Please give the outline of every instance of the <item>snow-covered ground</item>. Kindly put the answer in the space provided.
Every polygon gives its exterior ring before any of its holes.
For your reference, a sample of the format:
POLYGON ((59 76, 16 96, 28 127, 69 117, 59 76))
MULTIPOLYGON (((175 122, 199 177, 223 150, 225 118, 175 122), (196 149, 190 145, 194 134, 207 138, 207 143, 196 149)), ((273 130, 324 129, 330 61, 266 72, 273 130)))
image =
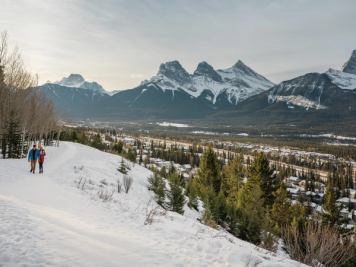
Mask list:
POLYGON ((151 174, 149 170, 137 165, 133 166, 128 174, 133 177, 133 186, 129 193, 116 193, 117 181, 123 179, 122 175, 116 170, 122 158, 79 144, 62 142, 59 148, 48 147, 44 174, 30 174, 27 160, 0 160, 0 266, 153 266, 299 266, 301 265, 282 256, 277 256, 238 239, 222 231, 215 230, 199 223, 196 219, 197 213, 187 210, 184 216, 174 213, 156 214, 152 224, 145 224, 146 215, 155 205, 152 199, 152 193, 147 190, 147 177, 151 174), (104 201, 97 196, 99 192, 114 192, 112 200, 104 201))
POLYGON ((177 123, 169 122, 157 122, 156 124, 163 127, 171 127, 184 128, 191 127, 187 124, 177 123))

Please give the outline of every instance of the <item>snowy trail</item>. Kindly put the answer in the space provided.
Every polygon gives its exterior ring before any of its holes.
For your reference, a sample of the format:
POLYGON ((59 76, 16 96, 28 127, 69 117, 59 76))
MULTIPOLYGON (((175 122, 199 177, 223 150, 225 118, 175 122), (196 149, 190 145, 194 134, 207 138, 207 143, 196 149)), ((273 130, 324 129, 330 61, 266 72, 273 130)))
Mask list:
POLYGON ((97 198, 97 190, 103 187, 102 180, 109 186, 114 186, 121 174, 117 173, 116 168, 122 158, 77 144, 61 143, 60 148, 48 148, 44 174, 30 175, 27 160, 0 160, 0 266, 172 266, 248 266, 248 264, 259 266, 299 266, 299 264, 286 259, 259 251, 252 245, 202 225, 195 220, 188 211, 185 217, 170 212, 166 216, 157 218, 152 225, 144 225, 145 212, 151 197, 146 184, 150 172, 138 165, 132 167, 130 173, 134 178, 134 185, 129 194, 116 194, 113 202, 103 202, 97 198), (74 183, 82 177, 88 178, 93 186, 80 191, 74 183))
POLYGON ((121 262, 134 266, 139 266, 148 265, 148 263, 140 260, 149 258, 157 253, 153 251, 149 251, 149 247, 143 247, 137 241, 132 243, 133 238, 121 235, 123 233, 103 232, 97 233, 90 227, 86 228, 82 223, 80 228, 76 225, 70 223, 51 219, 51 215, 39 214, 28 208, 23 209, 11 201, 7 201, 2 198, 0 201, 0 212, 2 215, 0 231, 8 236, 11 235, 11 240, 2 237, 0 243, 2 251, 10 255, 16 252, 17 257, 12 259, 9 256, 5 255, 0 259, 3 264, 11 260, 13 264, 17 265, 33 263, 39 265, 97 266, 114 266, 121 262), (136 257, 140 254, 140 258, 136 257))
MULTIPOLYGON (((106 224, 105 229, 97 220, 95 224, 95 218, 101 218, 102 211, 91 205, 89 214, 84 212, 86 207, 91 204, 89 199, 69 190, 52 180, 54 176, 59 176, 61 166, 64 166, 80 156, 74 147, 70 146, 63 157, 56 157, 56 161, 51 161, 52 156, 49 152, 45 167, 48 171, 43 175, 35 175, 28 173, 22 161, 19 169, 23 174, 12 181, 10 175, 6 177, 9 184, 5 187, 0 189, 0 264, 10 263, 16 265, 29 263, 49 265, 94 266, 102 265, 107 266, 114 266, 122 261, 131 266, 141 266, 150 264, 140 259, 148 259, 154 257, 157 251, 152 251, 146 239, 143 243, 138 236, 119 229, 108 229, 106 224), (16 254, 16 259, 9 256, 16 254), (26 243, 24 247, 20 245, 26 243), (19 247, 24 249, 19 251, 19 247)), ((10 165, 7 173, 14 173, 10 165)), ((21 162, 16 159, 16 163, 21 162)))

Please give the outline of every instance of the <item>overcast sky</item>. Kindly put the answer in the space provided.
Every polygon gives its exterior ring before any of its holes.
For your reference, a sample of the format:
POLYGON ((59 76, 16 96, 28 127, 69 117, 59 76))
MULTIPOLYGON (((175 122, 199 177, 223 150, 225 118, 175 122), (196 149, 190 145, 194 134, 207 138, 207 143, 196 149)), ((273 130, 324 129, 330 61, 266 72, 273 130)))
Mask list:
POLYGON ((7 30, 11 44, 16 44, 21 50, 28 68, 39 75, 40 82, 55 81, 71 73, 80 73, 89 81, 97 81, 109 90, 132 88, 156 73, 161 62, 178 59, 189 72, 193 72, 198 63, 204 60, 208 62, 215 68, 225 68, 231 66, 239 59, 256 71, 274 82, 278 82, 312 71, 322 72, 330 68, 340 68, 356 47, 356 0, 251 0, 247 1, 225 0, 86 0, 0 0, 0 31, 7 30))

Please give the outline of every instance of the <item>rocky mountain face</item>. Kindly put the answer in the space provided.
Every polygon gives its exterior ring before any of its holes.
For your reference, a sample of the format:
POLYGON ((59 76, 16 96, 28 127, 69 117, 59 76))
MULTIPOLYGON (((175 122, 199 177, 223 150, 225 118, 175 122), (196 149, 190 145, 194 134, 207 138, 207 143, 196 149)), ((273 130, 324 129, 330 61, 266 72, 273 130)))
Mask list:
POLYGON ((56 84, 48 83, 37 88, 41 91, 53 102, 58 113, 62 117, 68 119, 82 119, 94 117, 98 113, 100 105, 107 100, 110 96, 104 93, 98 92, 91 89, 87 89, 74 87, 68 87, 56 84))
POLYGON ((269 90, 268 99, 268 103, 272 104, 276 102, 285 102, 288 107, 292 108, 295 106, 303 107, 306 109, 323 109, 332 108, 332 106, 342 104, 339 99, 335 98, 335 92, 354 95, 356 92, 356 75, 343 71, 331 69, 324 73, 309 73, 288 81, 285 81, 275 86, 269 90), (326 106, 327 102, 331 106, 326 106))
POLYGON ((89 82, 84 79, 82 75, 78 74, 71 74, 67 77, 62 78, 60 81, 53 83, 55 84, 66 87, 77 88, 86 89, 90 90, 94 92, 103 93, 107 93, 107 92, 101 85, 94 81, 95 82, 89 82))
POLYGON ((204 98, 213 104, 224 103, 228 105, 235 105, 251 96, 258 94, 271 88, 274 84, 245 65, 242 61, 238 61, 234 66, 226 69, 216 70, 206 62, 199 63, 193 74, 189 74, 181 65, 178 61, 172 61, 161 64, 158 73, 149 80, 147 84, 153 83, 160 87, 163 91, 169 90, 174 91, 180 90, 184 91, 195 98, 204 98))
POLYGON ((200 62, 192 74, 188 73, 178 61, 172 61, 161 64, 156 75, 144 81, 138 86, 132 89, 120 91, 112 95, 104 93, 102 87, 94 82, 86 82, 82 76, 73 74, 55 84, 47 84, 40 87, 43 92, 54 102, 58 110, 72 117, 95 119, 114 120, 126 119, 135 120, 168 119, 191 120, 197 119, 201 122, 215 122, 252 127, 274 127, 274 125, 287 125, 316 127, 316 125, 328 125, 332 128, 341 123, 356 124, 356 75, 354 71, 356 54, 354 50, 351 57, 342 70, 330 69, 324 73, 309 73, 275 85, 240 61, 229 68, 216 70, 206 62, 200 62))
POLYGON ((209 120, 227 123, 232 121, 239 125, 262 128, 266 130, 271 127, 278 127, 289 130, 298 129, 314 129, 333 131, 341 129, 347 130, 351 133, 356 131, 356 89, 356 75, 351 73, 332 69, 330 69, 324 73, 308 73, 290 80, 284 81, 274 86, 270 89, 257 95, 251 97, 240 103, 235 109, 227 111, 219 111, 211 116, 209 120))
POLYGON ((350 58, 344 65, 342 71, 348 73, 356 75, 356 50, 353 50, 352 54, 350 58))

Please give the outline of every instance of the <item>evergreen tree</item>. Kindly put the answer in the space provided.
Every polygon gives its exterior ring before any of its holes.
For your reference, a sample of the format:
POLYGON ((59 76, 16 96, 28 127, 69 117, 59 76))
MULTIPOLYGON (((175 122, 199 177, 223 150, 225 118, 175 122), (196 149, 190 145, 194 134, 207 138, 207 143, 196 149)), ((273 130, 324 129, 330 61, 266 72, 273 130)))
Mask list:
POLYGON ((117 152, 119 154, 121 154, 123 150, 123 143, 124 142, 120 141, 114 144, 116 145, 113 146, 113 150, 117 152))
POLYGON ((288 211, 290 215, 291 220, 290 225, 293 229, 300 231, 302 231, 307 221, 306 220, 306 212, 305 207, 301 204, 294 204, 296 205, 291 205, 288 211))
POLYGON ((215 195, 212 199, 212 204, 213 204, 210 208, 213 217, 216 222, 222 225, 225 222, 227 214, 226 209, 226 204, 225 197, 222 191, 220 191, 218 195, 215 195))
POLYGON ((323 221, 326 223, 333 225, 338 224, 340 221, 340 207, 336 206, 336 198, 335 193, 331 179, 330 175, 328 178, 326 190, 324 197, 323 210, 324 210, 323 217, 323 221))
POLYGON ((241 214, 239 225, 239 231, 238 236, 243 239, 258 244, 261 239, 261 234, 264 214, 263 201, 263 193, 261 189, 259 179, 255 177, 250 177, 247 182, 241 189, 238 195, 238 203, 237 207, 241 214))
POLYGON ((242 181, 244 176, 242 162, 240 157, 236 156, 232 161, 230 161, 228 165, 224 167, 222 175, 221 188, 222 193, 223 193, 226 198, 226 204, 230 206, 236 206, 237 204, 238 193, 239 189, 242 185, 242 181))
MULTIPOLYGON (((93 140, 91 142, 91 146, 100 150, 104 150, 105 149, 105 145, 102 141, 100 134, 96 134, 95 136, 94 134, 93 140)), ((77 134, 75 134, 76 138, 76 141, 79 141, 77 134)))
POLYGON ((140 166, 143 162, 143 153, 142 149, 140 149, 139 160, 139 161, 140 166))
POLYGON ((121 161, 120 166, 118 170, 120 172, 123 174, 127 174, 128 170, 127 172, 127 168, 124 162, 123 158, 121 158, 121 161))
POLYGON ((7 139, 5 134, 2 134, 1 137, 1 153, 3 158, 6 158, 7 150, 7 139))
POLYGON ((184 213, 184 209, 185 199, 182 188, 180 185, 178 173, 174 173, 169 175, 169 183, 170 189, 167 193, 168 202, 167 204, 169 209, 172 211, 182 214, 184 213))
POLYGON ((204 203, 205 212, 204 217, 205 218, 204 222, 210 225, 212 225, 222 221, 225 216, 223 210, 222 210, 225 205, 224 195, 220 194, 221 184, 221 173, 220 164, 215 153, 213 149, 209 146, 204 152, 201 158, 198 172, 197 183, 198 193, 204 203))
POLYGON ((126 156, 128 160, 133 161, 131 162, 136 162, 136 157, 137 155, 135 150, 131 149, 129 149, 126 156))
POLYGON ((187 205, 189 206, 187 207, 193 208, 196 210, 198 210, 198 197, 196 185, 193 180, 194 179, 191 179, 187 182, 186 187, 186 194, 189 199, 187 205))
POLYGON ((275 233, 280 234, 281 234, 281 230, 285 227, 290 224, 291 220, 291 215, 289 211, 290 207, 290 205, 288 197, 288 193, 284 184, 281 184, 278 190, 274 193, 275 199, 274 203, 273 203, 270 216, 274 227, 275 233))
POLYGON ((77 142, 78 140, 78 138, 77 133, 74 129, 71 133, 70 141, 77 142))
POLYGON ((264 202, 265 206, 270 207, 273 203, 275 198, 273 194, 278 188, 280 183, 276 175, 273 175, 273 171, 269 165, 269 161, 264 153, 260 152, 256 157, 249 169, 249 177, 255 177, 260 183, 263 194, 264 202))
POLYGON ((167 170, 165 166, 163 166, 160 171, 159 173, 162 177, 167 178, 168 177, 167 174, 167 170))
POLYGON ((150 177, 149 176, 148 183, 149 181, 148 189, 154 192, 155 196, 156 203, 163 207, 165 202, 165 182, 161 176, 157 173, 154 173, 154 175, 150 177))
POLYGON ((5 135, 5 138, 7 146, 7 153, 9 158, 20 158, 22 153, 21 150, 21 142, 22 144, 21 133, 19 127, 19 122, 16 117, 14 111, 11 111, 10 114, 9 119, 7 123, 5 135))
MULTIPOLYGON (((6 157, 7 149, 7 144, 6 135, 4 134, 5 130, 2 126, 0 129, 1 139, 1 147, 2 157, 4 158, 6 157)), ((2 65, 1 58, 0 60, 0 94, 2 95, 6 88, 5 87, 5 83, 4 78, 5 80, 4 70, 4 66, 2 65)), ((0 114, 1 116, 4 112, 5 108, 4 106, 0 106, 0 114)), ((1 122, 0 124, 1 126, 1 122)))
POLYGON ((221 185, 220 165, 216 155, 215 155, 214 151, 210 145, 204 152, 201 158, 198 173, 198 178, 199 182, 202 186, 211 188, 216 194, 220 191, 221 185))

